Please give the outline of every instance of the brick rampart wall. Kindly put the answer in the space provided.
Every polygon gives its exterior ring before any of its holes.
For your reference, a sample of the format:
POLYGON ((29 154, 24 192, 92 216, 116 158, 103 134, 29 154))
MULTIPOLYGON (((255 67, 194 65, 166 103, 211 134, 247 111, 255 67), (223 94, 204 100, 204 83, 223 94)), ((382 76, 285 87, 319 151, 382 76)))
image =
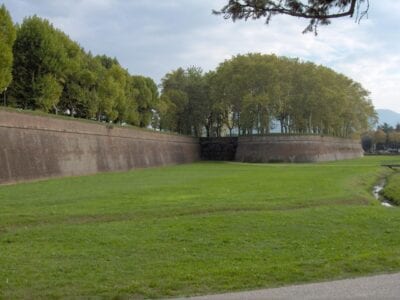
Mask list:
POLYGON ((200 146, 197 138, 165 134, 138 129, 114 127, 110 127, 103 124, 53 118, 0 110, 0 183, 6 183, 45 178, 78 175, 93 174, 98 172, 130 170, 136 168, 152 167, 183 163, 188 163, 200 160, 200 146))
POLYGON ((359 141, 338 138, 315 136, 261 136, 230 138, 212 138, 200 139, 184 136, 165 134, 139 129, 112 127, 102 124, 72 120, 68 120, 0 110, 0 184, 45 178, 90 174, 109 171, 123 171, 138 168, 152 167, 194 162, 200 160, 200 156, 207 160, 233 160, 241 162, 313 162, 355 158, 363 156, 363 152, 359 141))
POLYGON ((360 141, 356 140, 339 138, 316 136, 272 136, 243 137, 239 137, 237 151, 235 157, 235 161, 248 162, 310 162, 327 161, 356 158, 364 156, 360 141))

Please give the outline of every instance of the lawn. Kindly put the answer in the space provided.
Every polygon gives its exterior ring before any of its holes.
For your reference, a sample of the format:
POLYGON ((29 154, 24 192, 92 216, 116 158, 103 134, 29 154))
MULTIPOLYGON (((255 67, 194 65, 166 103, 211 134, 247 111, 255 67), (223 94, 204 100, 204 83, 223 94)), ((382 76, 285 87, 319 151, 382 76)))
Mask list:
POLYGON ((156 298, 203 294, 281 286, 291 284, 351 277, 362 275, 400 271, 400 209, 383 207, 371 196, 372 185, 392 170, 379 166, 386 161, 394 162, 393 157, 367 157, 362 159, 317 164, 275 164, 199 163, 169 167, 59 179, 0 187, 0 298, 69 298, 99 296, 106 297, 156 298))

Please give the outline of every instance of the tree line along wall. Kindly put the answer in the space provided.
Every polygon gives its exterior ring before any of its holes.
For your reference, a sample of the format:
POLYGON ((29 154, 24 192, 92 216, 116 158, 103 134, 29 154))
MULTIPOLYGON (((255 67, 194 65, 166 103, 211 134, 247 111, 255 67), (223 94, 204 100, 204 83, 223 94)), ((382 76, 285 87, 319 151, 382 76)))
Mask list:
POLYGON ((340 138, 313 136, 261 136, 229 138, 195 138, 161 133, 129 128, 113 127, 108 125, 46 117, 0 110, 0 184, 45 178, 91 174, 109 171, 122 171, 139 168, 162 166, 183 163, 189 163, 200 160, 232 160, 242 162, 312 162, 355 158, 363 156, 363 152, 359 141, 340 138))
POLYGON ((114 127, 103 124, 93 124, 89 122, 66 120, 0 110, 0 184, 54 177, 94 174, 98 172, 131 170, 129 169, 151 167, 193 162, 200 159, 200 146, 197 138, 166 134, 137 129, 114 127))

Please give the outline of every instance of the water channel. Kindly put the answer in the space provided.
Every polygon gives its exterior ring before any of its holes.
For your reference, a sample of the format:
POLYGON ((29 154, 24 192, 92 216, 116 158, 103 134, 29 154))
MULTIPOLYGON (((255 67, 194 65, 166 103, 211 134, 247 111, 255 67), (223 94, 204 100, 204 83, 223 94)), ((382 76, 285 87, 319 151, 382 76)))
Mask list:
POLYGON ((386 180, 383 179, 377 184, 373 187, 373 191, 372 192, 374 197, 381 202, 382 205, 386 207, 394 207, 394 205, 387 199, 383 197, 380 193, 380 192, 384 187, 386 184, 386 180))

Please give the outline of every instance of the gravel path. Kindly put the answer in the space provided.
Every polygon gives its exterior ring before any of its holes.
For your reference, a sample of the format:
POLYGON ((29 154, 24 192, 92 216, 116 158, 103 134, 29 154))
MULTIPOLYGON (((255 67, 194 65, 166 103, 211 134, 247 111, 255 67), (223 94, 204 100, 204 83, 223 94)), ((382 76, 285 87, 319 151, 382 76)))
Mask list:
POLYGON ((381 275, 351 279, 340 280, 328 282, 299 285, 277 288, 252 291, 231 293, 222 294, 187 298, 181 298, 179 299, 206 300, 254 300, 277 299, 366 299, 400 299, 400 273, 394 274, 381 275))

